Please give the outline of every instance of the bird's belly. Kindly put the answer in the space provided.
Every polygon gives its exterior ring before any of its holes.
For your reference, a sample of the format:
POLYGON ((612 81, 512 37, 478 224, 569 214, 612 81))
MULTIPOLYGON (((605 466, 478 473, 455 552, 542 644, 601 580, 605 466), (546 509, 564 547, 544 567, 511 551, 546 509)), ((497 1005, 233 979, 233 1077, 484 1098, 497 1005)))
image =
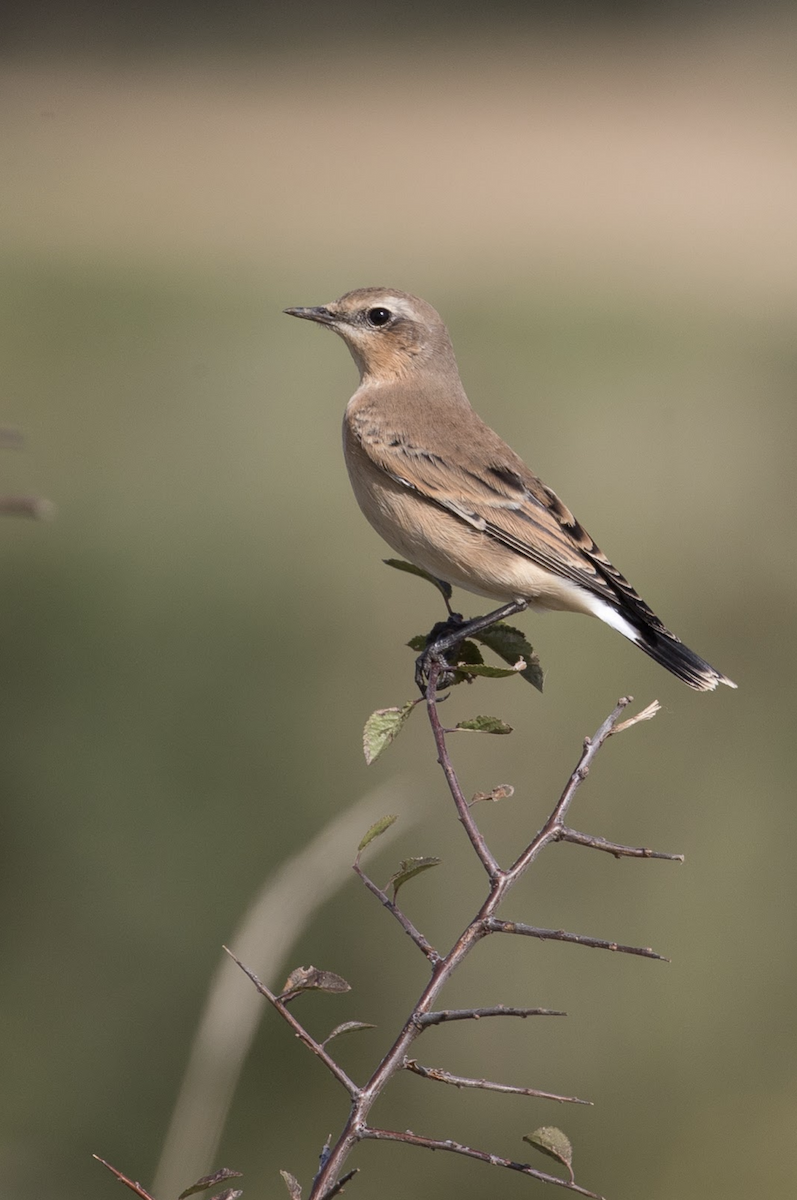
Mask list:
POLYGON ((531 608, 591 612, 578 586, 545 570, 515 551, 503 545, 494 538, 374 469, 372 463, 362 464, 358 455, 346 455, 354 495, 369 523, 397 553, 434 576, 473 593, 501 601, 525 599, 531 608))

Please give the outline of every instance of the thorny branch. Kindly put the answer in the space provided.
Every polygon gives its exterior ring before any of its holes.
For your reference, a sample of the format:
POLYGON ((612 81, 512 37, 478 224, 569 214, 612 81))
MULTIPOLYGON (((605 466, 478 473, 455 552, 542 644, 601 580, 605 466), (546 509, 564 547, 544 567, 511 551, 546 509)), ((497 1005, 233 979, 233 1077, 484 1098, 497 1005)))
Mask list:
POLYGON ((484 923, 485 929, 489 932, 523 935, 544 940, 554 940, 617 952, 630 954, 665 961, 670 961, 665 956, 655 953, 652 949, 619 944, 615 942, 569 933, 563 930, 556 930, 531 926, 520 922, 506 921, 494 918, 487 918, 484 923))
POLYGON ((448 1084, 456 1087, 494 1091, 503 1093, 528 1096, 561 1102, 585 1105, 591 1105, 592 1102, 575 1097, 560 1095, 537 1089, 518 1087, 492 1082, 482 1079, 454 1075, 441 1069, 422 1066, 415 1060, 407 1058, 403 1064, 405 1069, 423 1078, 448 1084))
POLYGON ((359 1089, 327 1052, 322 1045, 309 1034, 281 1000, 259 979, 257 975, 241 962, 231 950, 225 946, 224 950, 250 979, 258 990, 272 1005, 294 1031, 295 1035, 316 1054, 332 1074, 342 1085, 354 1100, 359 1096, 359 1089))
POLYGON ((490 879, 494 883, 501 877, 502 873, 497 861, 488 847, 477 825, 469 804, 463 792, 448 754, 444 730, 438 714, 436 695, 437 682, 441 668, 439 662, 434 662, 430 672, 427 694, 427 710, 438 753, 438 760, 443 771, 460 820, 476 853, 483 865, 490 879))
POLYGON ((604 1200, 599 1194, 580 1187, 574 1183, 535 1169, 528 1164, 521 1163, 475 1149, 450 1140, 439 1140, 427 1138, 417 1135, 408 1130, 402 1132, 369 1127, 362 1129, 362 1137, 374 1140, 390 1140, 433 1150, 440 1150, 454 1152, 489 1164, 514 1170, 543 1182, 558 1186, 577 1194, 596 1200, 604 1200))
POLYGON ((354 1168, 349 1171, 340 1178, 326 1194, 326 1200, 330 1200, 341 1193, 344 1189, 346 1184, 359 1172, 360 1168, 354 1168))
POLYGON ((92 1157, 106 1167, 115 1177, 132 1191, 142 1200, 153 1200, 153 1198, 143 1187, 140 1183, 131 1179, 98 1155, 93 1153, 92 1157))
POLYGON ((588 835, 568 827, 562 827, 559 840, 603 851, 608 853, 618 858, 627 857, 658 859, 683 863, 685 857, 681 854, 675 854, 654 851, 648 848, 640 847, 632 847, 612 842, 597 836, 588 835))
MULTIPOLYGON (((484 903, 444 956, 435 949, 382 889, 366 876, 356 861, 354 869, 369 891, 377 897, 430 962, 431 975, 391 1048, 365 1084, 359 1088, 268 988, 240 964, 266 998, 348 1092, 352 1101, 349 1116, 335 1145, 326 1148, 307 1200, 331 1200, 350 1176, 342 1171, 351 1150, 362 1140, 392 1140, 433 1150, 445 1150, 509 1169, 587 1197, 598 1196, 572 1182, 450 1140, 441 1141, 410 1133, 373 1128, 367 1122, 370 1110, 390 1080, 402 1069, 458 1087, 478 1088, 583 1104, 589 1101, 453 1075, 441 1070, 420 1066, 409 1053, 416 1039, 432 1026, 455 1020, 473 1020, 496 1016, 566 1015, 553 1009, 497 1007, 452 1010, 436 1009, 435 1002, 457 968, 479 941, 493 933, 513 933, 543 939, 563 941, 658 959, 663 958, 652 950, 499 919, 495 914, 509 891, 547 845, 565 841, 621 856, 682 860, 680 856, 617 844, 573 830, 566 823, 567 814, 601 747, 614 734, 654 715, 655 704, 623 722, 619 720, 632 699, 624 696, 591 738, 586 738, 578 762, 547 820, 511 866, 503 869, 487 845, 464 794, 452 764, 438 710, 438 687, 449 669, 442 654, 464 635, 456 630, 434 644, 422 659, 425 702, 439 761, 459 819, 489 879, 489 891, 484 903)), ((510 614, 502 609, 500 615, 490 614, 493 621, 510 614)))
POLYGON ((376 896, 387 910, 394 916, 406 933, 433 965, 437 964, 441 958, 439 954, 416 928, 394 901, 367 876, 359 865, 359 861, 355 861, 352 868, 370 892, 376 896))
POLYGON ((541 1008, 520 1008, 499 1005, 491 1007, 464 1009, 441 1010, 420 1015, 417 1023, 422 1027, 453 1021, 472 1019, 476 1020, 487 1017, 506 1016, 525 1018, 531 1016, 567 1016, 564 1011, 541 1008))

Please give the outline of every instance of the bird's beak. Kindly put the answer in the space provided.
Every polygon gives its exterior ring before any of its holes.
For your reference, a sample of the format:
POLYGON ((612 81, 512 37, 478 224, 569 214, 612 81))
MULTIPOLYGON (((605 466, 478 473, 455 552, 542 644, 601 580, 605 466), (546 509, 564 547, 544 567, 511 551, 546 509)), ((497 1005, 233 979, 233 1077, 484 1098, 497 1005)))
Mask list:
POLYGON ((325 325, 332 325, 336 322, 336 318, 327 307, 322 306, 314 307, 296 307, 283 310, 285 314, 313 321, 325 325))

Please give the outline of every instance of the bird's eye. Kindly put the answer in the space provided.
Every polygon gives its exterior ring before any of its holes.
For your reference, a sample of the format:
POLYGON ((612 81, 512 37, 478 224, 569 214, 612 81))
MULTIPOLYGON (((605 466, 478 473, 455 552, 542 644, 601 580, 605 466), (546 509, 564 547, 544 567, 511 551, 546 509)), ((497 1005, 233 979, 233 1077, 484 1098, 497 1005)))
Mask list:
POLYGON ((393 314, 387 308, 381 307, 373 307, 366 314, 369 324, 376 327, 382 327, 389 323, 393 314))

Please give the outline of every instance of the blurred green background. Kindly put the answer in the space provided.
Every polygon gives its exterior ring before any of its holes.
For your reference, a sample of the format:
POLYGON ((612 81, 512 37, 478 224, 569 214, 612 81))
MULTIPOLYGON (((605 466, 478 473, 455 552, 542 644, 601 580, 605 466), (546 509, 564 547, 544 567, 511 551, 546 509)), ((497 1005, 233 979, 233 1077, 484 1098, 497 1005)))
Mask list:
MULTIPOLYGON (((548 851, 505 910, 518 919, 656 947, 671 965, 500 938, 480 947, 446 997, 448 1003, 562 1006, 568 1021, 464 1024, 425 1035, 418 1058, 447 1070, 591 1097, 596 1107, 571 1109, 400 1078, 373 1115, 380 1122, 526 1159, 523 1133, 558 1122, 574 1139, 578 1181, 615 1199, 688 1200, 793 1194, 797 1090, 794 822, 794 448, 797 431, 797 93, 794 6, 537 6, 302 5, 300 9, 238 5, 26 6, 6 12, 0 89, 3 423, 23 429, 25 449, 1 451, 2 492, 34 491, 57 504, 53 523, 2 522, 2 721, 0 1194, 19 1200, 101 1200, 119 1188, 89 1156, 96 1151, 145 1184, 152 1177, 218 948, 265 877, 336 813, 382 780, 403 779, 423 817, 387 854, 373 847, 372 874, 383 882, 404 854, 441 854, 445 865, 405 889, 408 912, 442 946, 474 912, 483 883, 450 809, 421 714, 378 765, 365 769, 359 735, 369 711, 413 696, 408 639, 442 615, 432 589, 380 566, 385 550, 352 501, 339 448, 340 415, 357 376, 340 342, 280 315, 286 305, 323 303, 354 287, 380 282, 424 295, 447 319, 473 404, 560 494, 669 626, 741 685, 738 692, 696 696, 603 626, 571 617, 521 618, 548 672, 544 698, 514 680, 457 690, 451 718, 495 711, 517 727, 512 739, 463 738, 453 746, 467 791, 513 781, 515 798, 480 814, 491 845, 506 859, 537 829, 591 733, 623 693, 663 701, 663 714, 607 746, 575 808, 574 824, 605 836, 687 854, 686 864, 619 862, 567 846, 548 851)), ((216 1159, 244 1171, 245 1196, 283 1195, 279 1167, 309 1183, 321 1143, 345 1118, 345 1098, 272 1014, 266 1014, 216 1159)), ((348 997, 307 997, 296 1010, 318 1034, 353 1017, 380 1027, 338 1044, 346 1070, 363 1079, 425 980, 424 962, 353 879, 316 920, 272 983, 301 961, 340 971, 354 986, 348 997)), ((351 1196, 518 1196, 540 1185, 457 1158, 371 1143, 357 1152, 351 1196)))

